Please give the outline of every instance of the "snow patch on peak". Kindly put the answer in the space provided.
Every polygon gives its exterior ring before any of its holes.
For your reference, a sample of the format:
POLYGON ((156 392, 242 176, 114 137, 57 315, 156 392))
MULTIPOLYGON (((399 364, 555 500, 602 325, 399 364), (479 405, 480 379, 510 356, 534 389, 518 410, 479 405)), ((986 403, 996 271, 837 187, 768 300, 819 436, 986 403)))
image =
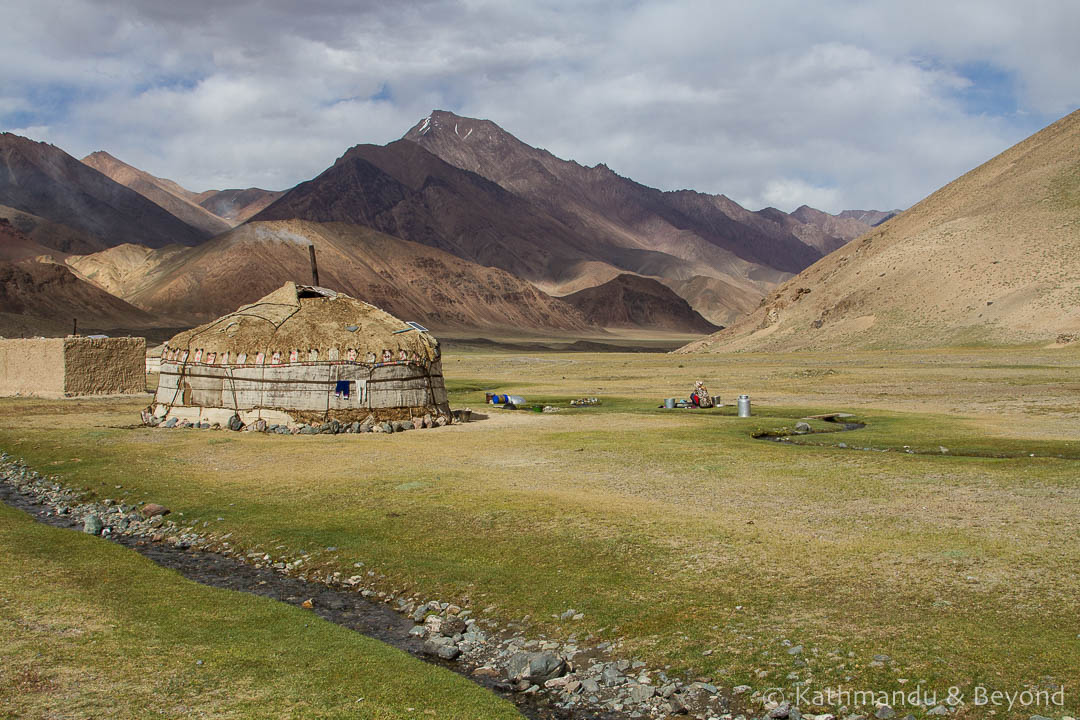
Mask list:
POLYGON ((418 131, 418 134, 422 135, 429 131, 431 127, 431 116, 429 115, 424 119, 422 124, 418 131))

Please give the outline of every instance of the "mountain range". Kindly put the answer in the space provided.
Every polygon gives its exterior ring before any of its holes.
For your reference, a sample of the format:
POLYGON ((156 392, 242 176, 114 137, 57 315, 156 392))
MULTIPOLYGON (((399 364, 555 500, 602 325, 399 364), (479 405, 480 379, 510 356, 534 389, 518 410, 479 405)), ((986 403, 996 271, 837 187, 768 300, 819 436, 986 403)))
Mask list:
POLYGON ((308 280, 307 245, 317 247, 323 282, 436 328, 513 328, 521 331, 595 333, 606 327, 707 333, 752 311, 772 288, 863 232, 887 213, 856 211, 835 216, 804 207, 789 215, 771 207, 752 213, 726 197, 688 191, 662 192, 621 176, 603 165, 585 167, 524 143, 491 122, 435 111, 392 144, 354 146, 320 175, 283 193, 258 189, 195 192, 98 151, 79 161, 56 147, 5 133, 0 141, 0 209, 0 259, 55 263, 74 271, 61 293, 73 294, 79 281, 116 296, 143 313, 129 321, 177 325, 206 320, 265 294, 285 280, 308 280))
MULTIPOLYGON (((154 202, 118 183, 52 145, 33 141, 7 132, 0 135, 0 204, 65 226, 80 233, 91 243, 107 247, 127 242, 159 247, 170 244, 196 245, 210 238, 212 233, 193 227, 154 202)), ((36 242, 64 252, 73 250, 63 239, 53 241, 48 237, 39 237, 36 242)))
POLYGON ((384 146, 355 145, 319 176, 294 188, 254 217, 258 220, 302 219, 363 224, 400 237, 446 250, 473 262, 500 267, 557 296, 601 284, 625 272, 655 278, 672 288, 710 321, 722 325, 756 305, 768 289, 820 258, 822 254, 870 228, 868 224, 854 229, 858 221, 844 222, 842 238, 815 224, 809 225, 775 209, 752 213, 725 197, 687 191, 661 192, 620 176, 603 165, 588 168, 527 145, 493 123, 436 111, 408 131, 402 139, 384 146))
POLYGON ((1080 114, 1077 110, 952 182, 904 212, 824 258, 776 288, 754 312, 719 333, 685 347, 684 351, 746 351, 835 350, 857 348, 903 348, 993 344, 1071 344, 1080 336, 1080 114))
POLYGON ((209 320, 270 292, 289 280, 310 278, 309 245, 317 250, 320 283, 363 299, 405 319, 416 320, 443 328, 543 328, 560 332, 586 332, 592 325, 571 305, 543 293, 530 284, 500 269, 481 267, 443 251, 397 238, 359 225, 291 220, 249 222, 194 248, 173 246, 156 250, 128 244, 91 255, 67 258, 67 264, 82 278, 172 323, 209 320))

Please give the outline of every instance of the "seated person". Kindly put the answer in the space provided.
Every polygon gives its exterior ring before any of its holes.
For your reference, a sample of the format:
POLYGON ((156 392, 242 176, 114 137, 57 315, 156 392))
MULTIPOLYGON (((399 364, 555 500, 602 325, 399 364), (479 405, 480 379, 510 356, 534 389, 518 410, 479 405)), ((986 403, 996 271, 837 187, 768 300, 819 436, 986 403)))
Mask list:
POLYGON ((714 403, 709 392, 702 381, 697 381, 690 397, 691 402, 695 407, 708 408, 712 408, 714 403))

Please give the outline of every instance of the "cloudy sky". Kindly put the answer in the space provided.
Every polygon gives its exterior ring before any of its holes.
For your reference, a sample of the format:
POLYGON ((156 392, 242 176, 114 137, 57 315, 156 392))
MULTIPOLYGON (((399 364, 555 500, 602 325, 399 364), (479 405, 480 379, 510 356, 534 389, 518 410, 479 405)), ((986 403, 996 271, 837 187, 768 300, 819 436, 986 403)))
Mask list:
POLYGON ((828 210, 904 207, 1080 105, 1080 1, 938 0, 933 2, 649 0, 623 2, 478 0, 397 2, 357 0, 186 0, 177 3, 158 0, 4 0, 5 27, 0 30, 0 128, 58 145, 77 157, 98 149, 192 189, 257 186, 282 190, 319 173, 352 144, 390 142, 435 108, 493 120, 524 141, 588 165, 605 162, 616 171, 654 187, 723 193, 753 209, 771 205, 789 211, 804 203, 828 210))

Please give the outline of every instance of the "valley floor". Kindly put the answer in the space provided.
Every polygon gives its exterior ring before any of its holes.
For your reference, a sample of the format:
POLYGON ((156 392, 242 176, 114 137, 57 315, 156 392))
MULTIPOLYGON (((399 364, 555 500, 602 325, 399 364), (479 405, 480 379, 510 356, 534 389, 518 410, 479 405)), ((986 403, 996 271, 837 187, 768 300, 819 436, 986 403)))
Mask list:
MULTIPOLYGON (((942 700, 954 686, 968 698, 958 717, 983 717, 989 708, 971 703, 977 688, 1013 692, 1065 683, 1065 707, 996 708, 996 717, 1063 716, 1080 710, 1076 670, 1080 665, 1080 546, 1075 540, 1080 497, 1080 351, 1027 349, 731 357, 454 350, 443 357, 452 403, 485 417, 466 425, 393 435, 281 436, 131 427, 148 399, 0 400, 0 448, 92 495, 163 503, 177 520, 224 534, 240 550, 310 555, 312 566, 349 572, 357 561, 386 575, 386 586, 470 605, 504 621, 521 621, 529 636, 620 641, 620 654, 724 687, 836 689, 935 691, 942 700), (842 434, 791 435, 791 445, 752 439, 751 433, 791 427, 804 416, 837 411, 855 413, 868 427, 842 434), (660 410, 663 398, 685 396, 699 378, 729 407, 710 411, 660 410), (483 408, 484 390, 523 394, 529 403, 557 405, 555 414, 483 408), (739 420, 730 407, 740 393, 750 394, 756 416, 739 420), (599 396, 598 407, 571 409, 569 399, 599 396), (570 608, 585 616, 577 621, 558 619, 570 608)), ((66 589, 60 571, 38 579, 26 568, 56 559, 24 552, 4 561, 9 579, 63 593, 70 613, 79 605, 73 588, 94 585, 90 573, 66 589)), ((31 643, 28 626, 8 609, 3 617, 17 643, 31 643)), ((72 651, 68 648, 38 665, 62 674, 72 651)), ((920 716, 927 708, 896 708, 920 716)))

